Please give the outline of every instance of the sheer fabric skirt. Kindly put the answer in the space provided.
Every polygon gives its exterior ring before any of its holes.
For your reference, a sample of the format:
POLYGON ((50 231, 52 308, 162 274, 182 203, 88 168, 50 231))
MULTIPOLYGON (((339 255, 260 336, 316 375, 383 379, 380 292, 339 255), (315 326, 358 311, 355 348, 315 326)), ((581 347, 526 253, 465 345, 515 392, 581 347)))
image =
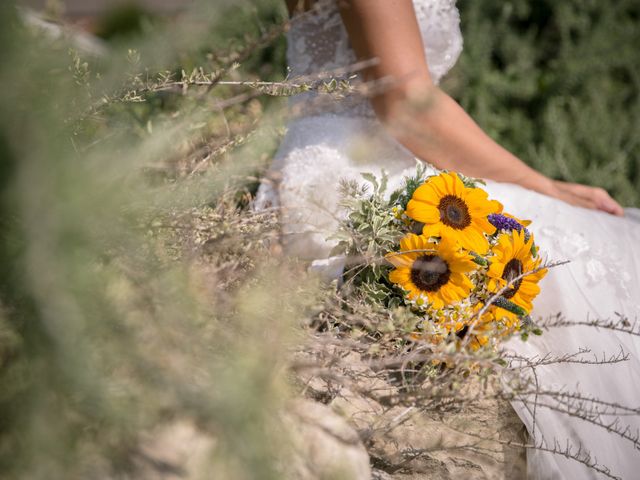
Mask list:
MULTIPOLYGON (((640 426, 640 338, 611 329, 572 325, 552 328, 526 342, 511 339, 506 348, 529 358, 556 357, 584 352, 573 359, 600 359, 624 352, 628 360, 606 366, 575 362, 554 363, 534 369, 539 391, 554 394, 524 397, 512 405, 532 436, 531 442, 544 448, 528 452, 529 479, 607 478, 576 461, 544 450, 566 450, 568 444, 587 461, 609 467, 615 477, 634 479, 640 471, 640 452, 634 445, 640 426), (574 395, 584 397, 582 407, 598 408, 589 419, 580 419, 568 398, 574 395), (605 408, 602 403, 587 404, 589 398, 637 410, 623 412, 617 407, 605 408), (618 433, 604 429, 596 423, 608 424, 618 433)), ((299 119, 292 122, 274 161, 268 180, 260 188, 256 202, 258 209, 276 205, 282 212, 283 243, 288 253, 310 260, 327 258, 334 243, 329 239, 343 213, 338 206, 340 181, 348 180, 363 183, 362 171, 379 175, 383 168, 389 176, 389 192, 402 185, 403 177, 415 172, 416 160, 412 154, 388 135, 376 120, 327 114, 299 119)), ((503 203, 505 210, 521 218, 534 221, 531 227, 541 251, 551 260, 570 260, 569 264, 553 268, 541 283, 541 293, 535 301, 534 318, 548 318, 560 314, 571 322, 587 322, 597 319, 617 321, 625 316, 632 325, 640 316, 640 223, 569 205, 512 184, 486 182, 489 195, 503 203)), ((328 262, 339 271, 339 264, 328 262)))

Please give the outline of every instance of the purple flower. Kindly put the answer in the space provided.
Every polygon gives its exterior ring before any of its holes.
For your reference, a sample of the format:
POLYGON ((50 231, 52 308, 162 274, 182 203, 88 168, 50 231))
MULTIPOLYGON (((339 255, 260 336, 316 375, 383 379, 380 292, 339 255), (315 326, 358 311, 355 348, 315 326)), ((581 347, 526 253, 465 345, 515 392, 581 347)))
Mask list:
MULTIPOLYGON (((488 221, 499 230, 507 231, 511 231, 515 230, 519 232, 525 227, 514 219, 501 214, 488 214, 488 221)), ((526 229, 525 228, 525 232, 528 233, 526 229)))

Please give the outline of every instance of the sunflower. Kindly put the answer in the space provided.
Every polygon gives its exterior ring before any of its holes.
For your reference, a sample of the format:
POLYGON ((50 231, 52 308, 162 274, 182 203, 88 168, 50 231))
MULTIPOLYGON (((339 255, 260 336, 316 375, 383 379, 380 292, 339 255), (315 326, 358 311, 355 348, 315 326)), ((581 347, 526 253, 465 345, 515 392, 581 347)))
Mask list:
POLYGON ((489 244, 483 233, 493 234, 497 228, 488 221, 489 214, 502 212, 502 205, 497 201, 489 200, 486 192, 479 188, 467 188, 455 172, 448 172, 429 178, 426 182, 416 189, 407 205, 406 214, 411 218, 424 224, 422 233, 428 237, 433 236, 450 237, 457 240, 463 248, 482 254, 488 252, 489 244))
POLYGON ((400 286, 408 292, 407 297, 411 300, 425 298, 432 307, 437 309, 464 299, 469 296, 473 285, 471 281, 465 274, 475 269, 476 265, 468 253, 462 252, 456 244, 450 239, 445 237, 438 243, 432 242, 424 235, 407 234, 400 242, 400 251, 387 254, 386 259, 396 267, 388 276, 391 282, 400 286))
MULTIPOLYGON (((490 339, 489 335, 483 333, 481 334, 476 334, 471 337, 468 343, 469 348, 473 351, 477 351, 482 348, 489 343, 490 339)), ((490 329, 486 329, 489 331, 490 333, 490 329)))
POLYGON ((536 297, 540 290, 538 283, 547 273, 547 269, 542 269, 515 280, 524 273, 534 271, 539 267, 541 262, 540 258, 534 258, 532 251, 534 247, 532 234, 527 237, 524 231, 514 231, 502 234, 498 237, 498 241, 493 250, 494 255, 491 259, 491 264, 488 270, 489 282, 489 291, 496 292, 505 287, 509 281, 514 283, 501 295, 530 313, 533 307, 532 300, 536 297))
POLYGON ((470 348, 475 351, 486 345, 492 338, 496 339, 509 336, 519 329, 520 322, 518 317, 512 313, 494 306, 490 306, 479 318, 477 317, 484 306, 484 303, 480 302, 473 307, 471 328, 469 328, 471 336, 468 341, 470 348))

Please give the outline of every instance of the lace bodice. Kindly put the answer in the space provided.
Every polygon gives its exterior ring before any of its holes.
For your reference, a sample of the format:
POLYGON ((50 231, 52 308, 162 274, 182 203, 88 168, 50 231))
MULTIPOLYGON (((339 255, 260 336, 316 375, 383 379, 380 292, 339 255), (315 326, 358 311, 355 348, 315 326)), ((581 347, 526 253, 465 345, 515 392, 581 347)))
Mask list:
MULTIPOLYGON (((294 18, 288 34, 288 43, 287 58, 291 76, 311 76, 322 73, 332 74, 357 62, 356 56, 349 43, 349 39, 338 10, 336 0, 321 0, 312 10, 294 18)), ((413 4, 425 47, 425 53, 431 75, 436 83, 447 73, 457 60, 462 50, 462 37, 459 26, 459 13, 455 5, 455 0, 414 0, 413 4)), ((292 104, 301 107, 300 111, 304 114, 314 113, 318 111, 345 114, 351 116, 373 116, 369 102, 360 95, 351 94, 337 101, 318 102, 318 95, 312 92, 296 95, 292 100, 292 104)), ((344 77, 346 73, 331 76, 344 77)))

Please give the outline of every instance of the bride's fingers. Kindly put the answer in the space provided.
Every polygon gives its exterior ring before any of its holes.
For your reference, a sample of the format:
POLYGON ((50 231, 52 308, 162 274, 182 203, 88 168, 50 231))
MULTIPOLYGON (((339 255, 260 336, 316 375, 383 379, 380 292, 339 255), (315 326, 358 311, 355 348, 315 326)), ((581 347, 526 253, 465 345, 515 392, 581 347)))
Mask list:
POLYGON ((624 211, 621 205, 612 198, 609 195, 606 191, 602 191, 597 193, 594 198, 597 208, 611 214, 618 216, 624 216, 624 211))
POLYGON ((556 186, 563 193, 577 197, 573 202, 570 198, 568 202, 589 208, 600 210, 618 216, 624 216, 624 211, 620 204, 611 197, 606 190, 599 187, 593 187, 581 184, 557 181, 556 186), (580 202, 577 198, 584 200, 580 202))
POLYGON ((581 197, 590 198, 593 194, 594 188, 586 185, 575 183, 569 182, 557 181, 556 184, 561 190, 570 192, 581 197))
POLYGON ((596 204, 591 199, 582 197, 575 194, 571 192, 567 191, 560 190, 555 197, 563 201, 572 205, 590 209, 597 209, 596 204))
POLYGON ((613 199, 606 190, 598 187, 587 187, 582 185, 578 185, 580 187, 580 195, 587 194, 595 205, 595 208, 617 216, 623 216, 624 211, 620 204, 613 199))
POLYGON ((576 195, 572 195, 569 200, 569 202, 574 204, 574 205, 583 207, 584 208, 593 209, 597 209, 597 204, 596 206, 595 202, 590 199, 584 198, 576 195))
POLYGON ((559 198, 571 204, 582 207, 602 211, 617 216, 623 216, 624 212, 623 208, 605 192, 606 196, 601 194, 594 194, 590 197, 584 197, 570 193, 559 198))

